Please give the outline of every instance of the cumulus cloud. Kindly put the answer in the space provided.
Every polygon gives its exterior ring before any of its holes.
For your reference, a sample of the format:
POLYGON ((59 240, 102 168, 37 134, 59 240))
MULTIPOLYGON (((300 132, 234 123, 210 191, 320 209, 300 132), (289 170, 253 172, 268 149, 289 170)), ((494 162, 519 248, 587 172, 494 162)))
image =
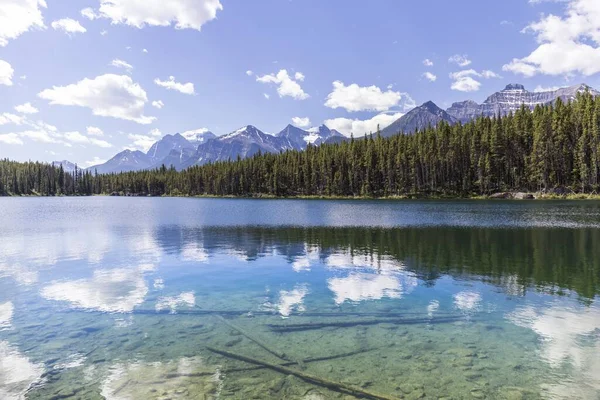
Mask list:
POLYGON ((82 16, 90 20, 93 20, 99 17, 95 12, 93 8, 89 7, 82 9, 80 13, 81 13, 82 16))
POLYGON ((128 134, 128 137, 131 141, 130 145, 126 148, 133 150, 139 150, 145 152, 149 150, 156 141, 156 137, 140 134, 128 134))
POLYGON ((270 95, 266 93, 263 93, 263 95, 267 100, 270 99, 270 95))
POLYGON ((335 109, 342 108, 350 112, 365 111, 385 111, 399 104, 402 98, 402 93, 390 90, 384 92, 379 87, 375 86, 362 87, 354 83, 347 86, 342 81, 333 81, 333 91, 327 97, 325 106, 335 109))
POLYGON ((154 82, 157 85, 165 88, 169 90, 175 90, 180 92, 184 94, 193 95, 195 94, 194 83, 184 83, 176 82, 174 76, 169 76, 169 80, 163 81, 158 78, 155 79, 154 82))
POLYGON ((474 78, 482 78, 487 79, 496 78, 500 78, 500 76, 494 72, 490 70, 486 70, 479 72, 473 69, 469 69, 451 73, 449 78, 454 79, 450 89, 465 92, 471 92, 478 91, 481 86, 481 82, 474 78))
POLYGON ((224 9, 219 0, 100 0, 100 6, 97 12, 92 11, 96 17, 109 18, 113 24, 124 24, 138 28, 142 28, 147 25, 152 26, 169 26, 173 24, 176 29, 193 29, 200 30, 204 24, 216 18, 217 12, 224 9))
POLYGON ((9 124, 20 125, 24 122, 24 118, 20 116, 14 114, 8 113, 3 113, 1 114, 0 115, 0 126, 3 125, 9 124))
POLYGON ((6 134, 0 134, 0 143, 8 144, 13 145, 23 145, 24 143, 22 139, 20 138, 18 134, 14 133, 8 133, 6 134))
POLYGON ((353 135, 356 136, 361 136, 365 134, 374 133, 377 131, 377 125, 382 129, 390 125, 404 114, 399 112, 397 113, 381 113, 370 119, 365 120, 345 118, 337 118, 325 120, 324 123, 329 129, 334 129, 347 136, 353 135))
POLYGON ((434 64, 430 59, 427 59, 423 60, 423 65, 427 67, 430 67, 434 65, 434 64))
POLYGON ((15 39, 25 32, 34 29, 45 29, 42 13, 42 9, 47 7, 45 0, 2 0, 2 8, 3 12, 0 13, 0 47, 6 46, 10 40, 15 39))
POLYGON ((447 60, 451 63, 454 63, 460 66, 460 67, 464 67, 469 65, 473 62, 467 58, 467 55, 462 55, 456 54, 451 57, 447 60))
POLYGON ((14 108, 17 112, 25 114, 34 114, 39 112, 39 110, 33 106, 28 102, 21 105, 15 106, 14 108))
POLYGON ((111 148, 113 144, 111 144, 106 141, 94 138, 87 137, 76 131, 71 132, 67 132, 63 134, 64 139, 70 142, 80 144, 89 144, 100 147, 105 148, 111 148))
POLYGON ((91 160, 85 161, 84 164, 86 168, 91 166, 98 165, 106 163, 107 160, 106 159, 102 159, 96 156, 91 160))
POLYGON ((148 51, 145 47, 144 49, 142 49, 143 54, 144 53, 148 53, 148 51))
POLYGON ((247 76, 251 76, 253 75, 253 71, 251 70, 247 70, 246 73, 247 76))
POLYGON ((304 74, 297 72, 293 78, 289 76, 287 70, 283 69, 276 74, 270 74, 257 77, 256 80, 261 83, 276 84, 279 97, 284 97, 286 96, 291 97, 297 100, 303 100, 310 97, 302 88, 298 82, 304 81, 304 74))
POLYGON ((157 108, 158 109, 162 109, 164 107, 164 103, 160 100, 156 100, 158 101, 154 101, 151 103, 153 107, 157 108))
POLYGON ((522 32, 534 34, 539 46, 527 56, 522 58, 515 58, 509 63, 503 66, 503 70, 530 77, 537 74, 556 75, 572 75, 578 73, 585 76, 589 76, 600 72, 600 5, 597 0, 569 0, 563 16, 550 14, 542 16, 540 20, 527 26, 522 32))
POLYGON ((3 60, 0 59, 0 85, 12 86, 13 84, 12 80, 14 72, 14 70, 11 65, 7 62, 3 60))
POLYGON ((102 136, 104 135, 103 131, 99 128, 98 127, 88 126, 86 129, 87 134, 91 136, 102 136))
POLYGON ((426 79, 430 81, 431 82, 433 82, 437 80, 437 76, 430 72, 424 72, 422 76, 426 79))
POLYGON ((310 126, 311 123, 309 118, 307 117, 294 117, 292 118, 292 122, 295 126, 302 127, 306 127, 310 126))
POLYGON ((41 99, 49 100, 51 105, 58 105, 77 106, 90 108, 94 115, 117 118, 136 122, 142 124, 151 124, 156 118, 143 115, 144 107, 148 100, 146 92, 138 83, 134 83, 130 77, 125 75, 105 74, 92 79, 86 78, 76 83, 65 86, 57 86, 43 91, 38 94, 41 99))
POLYGON ((130 73, 133 68, 134 67, 130 64, 122 60, 118 59, 113 59, 110 65, 117 68, 122 68, 128 71, 130 73))
POLYGON ((79 33, 85 33, 87 30, 77 21, 73 19, 69 18, 65 18, 59 20, 53 21, 51 24, 52 28, 56 30, 60 30, 68 34, 79 33))

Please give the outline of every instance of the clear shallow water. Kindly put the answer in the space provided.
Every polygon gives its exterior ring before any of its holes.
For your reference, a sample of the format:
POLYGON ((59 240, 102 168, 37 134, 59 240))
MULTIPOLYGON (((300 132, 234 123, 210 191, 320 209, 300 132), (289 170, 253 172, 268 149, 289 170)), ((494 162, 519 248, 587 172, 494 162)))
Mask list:
POLYGON ((0 398, 213 399, 323 399, 352 397, 271 369, 262 369, 231 357, 236 354, 275 364, 298 362, 288 368, 394 398, 565 398, 600 399, 600 229, 600 202, 406 202, 104 198, 8 199, 0 201, 0 398), (208 347, 229 352, 229 357, 212 352, 208 347))

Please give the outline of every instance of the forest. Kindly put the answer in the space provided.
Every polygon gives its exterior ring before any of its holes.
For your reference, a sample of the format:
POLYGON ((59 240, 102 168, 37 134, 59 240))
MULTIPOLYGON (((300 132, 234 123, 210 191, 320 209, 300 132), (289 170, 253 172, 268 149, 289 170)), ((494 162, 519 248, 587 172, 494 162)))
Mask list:
POLYGON ((464 125, 443 123, 412 134, 400 134, 384 139, 377 133, 339 143, 310 146, 304 151, 288 151, 278 154, 266 153, 247 158, 196 166, 180 172, 166 166, 153 170, 101 175, 89 170, 64 171, 47 163, 0 160, 0 195, 67 195, 124 194, 159 196, 267 196, 272 197, 319 196, 341 197, 446 196, 461 197, 484 196, 505 191, 596 194, 600 188, 600 100, 587 93, 580 93, 574 102, 565 103, 559 99, 553 105, 537 106, 533 111, 523 105, 516 113, 501 117, 481 117, 464 125))

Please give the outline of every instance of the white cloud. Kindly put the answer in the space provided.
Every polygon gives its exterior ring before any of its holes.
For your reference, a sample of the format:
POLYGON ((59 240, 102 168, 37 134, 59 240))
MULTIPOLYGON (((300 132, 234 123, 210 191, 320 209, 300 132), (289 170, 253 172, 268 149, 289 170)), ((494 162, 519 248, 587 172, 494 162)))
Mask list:
POLYGON ((151 103, 153 107, 157 108, 158 109, 162 109, 164 107, 164 103, 160 100, 156 100, 158 101, 154 101, 151 103))
POLYGON ((177 308, 181 306, 189 308, 194 307, 196 302, 195 295, 193 291, 189 292, 184 292, 177 296, 158 297, 155 307, 156 311, 166 310, 170 310, 172 314, 175 313, 177 308))
POLYGON ((0 143, 16 145, 23 145, 24 143, 20 137, 15 133, 9 133, 5 134, 0 134, 0 143))
POLYGON ((93 20, 99 17, 91 7, 89 7, 81 10, 81 15, 89 19, 89 20, 93 20))
POLYGON ((292 119, 292 123, 296 126, 301 127, 305 127, 310 126, 311 123, 309 118, 307 117, 293 117, 292 119))
POLYGON ((305 77, 301 72, 296 72, 294 76, 295 80, 300 81, 300 82, 304 81, 305 77))
POLYGON ((71 303, 71 307, 109 312, 130 312, 143 302, 148 290, 144 275, 151 268, 147 266, 141 266, 137 268, 126 268, 107 270, 95 270, 92 278, 69 281, 57 281, 43 288, 40 293, 45 299, 71 303))
POLYGON ((431 82, 433 82, 437 80, 437 76, 430 72, 424 72, 422 76, 426 79, 430 81, 431 82))
POLYGON ((494 72, 490 70, 486 70, 479 72, 473 69, 472 69, 455 72, 450 74, 450 78, 454 80, 450 89, 465 92, 471 92, 478 91, 481 86, 481 82, 480 82, 474 78, 483 78, 487 79, 496 78, 500 78, 500 76, 494 72))
POLYGON ((43 382, 41 377, 45 370, 45 367, 43 363, 34 364, 31 360, 21 353, 17 347, 12 345, 6 341, 0 341, 0 360, 3 360, 0 364, 0 377, 2 380, 2 389, 0 389, 0 396, 5 399, 24 399, 34 384, 43 382))
POLYGON ((490 70, 484 70, 480 72, 482 77, 487 79, 496 78, 501 78, 501 76, 490 70))
POLYGON ((98 127, 88 126, 86 129, 87 134, 91 136, 102 136, 104 135, 103 131, 99 128, 98 127))
POLYGON ((6 46, 10 40, 15 39, 24 33, 34 28, 41 29, 45 28, 41 9, 47 7, 45 0, 2 0, 0 16, 0 47, 6 46))
POLYGON ((565 75, 569 76, 577 73, 587 76, 600 72, 600 3, 596 0, 570 0, 562 17, 551 14, 543 15, 540 20, 527 26, 522 32, 530 32, 534 34, 539 45, 534 51, 524 58, 515 58, 509 63, 503 66, 503 70, 530 77, 537 74, 556 75, 565 75))
POLYGON ((388 126, 401 117, 404 113, 381 113, 370 119, 365 120, 344 118, 338 118, 325 120, 324 123, 329 129, 334 129, 347 136, 353 133, 355 137, 359 137, 365 134, 376 133, 378 124, 381 130, 382 129, 388 126))
POLYGON ((125 75, 105 74, 92 79, 86 78, 76 83, 65 86, 55 86, 51 89, 47 89, 37 94, 40 98, 49 100, 51 105, 63 105, 87 107, 91 109, 94 115, 130 120, 142 124, 151 124, 156 118, 143 115, 145 105, 148 100, 146 92, 139 84, 133 82, 131 77, 125 75))
POLYGON ((21 105, 15 106, 14 108, 17 112, 25 114, 34 114, 39 112, 39 110, 33 106, 28 102, 21 105))
POLYGON ((453 82, 450 89, 465 92, 472 92, 477 91, 481 88, 481 83, 469 76, 465 76, 453 82))
POLYGON ((144 53, 148 53, 148 51, 145 47, 142 51, 144 53))
POLYGON ((168 81, 163 81, 158 78, 154 79, 154 83, 169 90, 175 90, 180 92, 184 94, 193 95, 195 94, 194 84, 189 82, 184 84, 182 83, 176 82, 174 76, 170 76, 168 81))
POLYGON ((14 70, 11 65, 7 62, 3 60, 0 59, 0 85, 12 86, 13 84, 12 80, 14 72, 14 70))
POLYGON ((106 141, 94 138, 90 138, 81 134, 76 131, 71 132, 67 132, 63 134, 64 139, 70 142, 80 144, 89 144, 100 147, 105 148, 111 148, 113 144, 111 144, 106 141))
POLYGON ((467 66, 471 64, 471 60, 467 59, 467 55, 462 55, 456 54, 451 57, 447 60, 451 63, 455 63, 461 67, 463 67, 467 66))
POLYGON ((307 285, 296 285, 293 290, 288 291, 282 290, 279 293, 279 300, 277 306, 277 310, 282 317, 287 317, 294 311, 302 312, 305 311, 304 300, 305 297, 309 292, 307 285))
POLYGON ((555 91, 562 88, 561 86, 544 87, 540 85, 538 85, 534 90, 534 92, 546 92, 555 91))
POLYGON ((151 136, 160 137, 162 136, 162 132, 157 128, 153 128, 149 133, 151 136))
POLYGON ((96 156, 91 160, 87 161, 84 162, 86 168, 91 166, 103 164, 107 161, 106 159, 102 159, 96 156))
POLYGON ((113 59, 110 65, 117 68, 122 68, 128 71, 130 73, 133 68, 134 67, 130 64, 122 60, 118 59, 113 59))
POLYGON ((270 95, 266 93, 263 93, 263 95, 267 100, 270 99, 270 95))
POLYGON ((33 130, 30 130, 16 133, 20 136, 27 138, 35 142, 46 143, 60 143, 60 141, 50 132, 46 130, 42 129, 37 129, 33 130))
POLYGON ((54 21, 51 24, 52 28, 56 30, 61 30, 68 34, 75 33, 85 33, 86 29, 77 21, 70 18, 66 18, 54 21))
POLYGON ((383 92, 378 86, 361 87, 354 83, 347 86, 342 81, 333 81, 333 90, 328 96, 324 106, 335 109, 342 108, 350 112, 365 111, 385 111, 399 104, 402 97, 401 93, 390 90, 383 92))
POLYGON ((11 322, 13 315, 14 310, 14 306, 12 302, 8 302, 4 303, 0 303, 0 331, 11 326, 11 322))
POLYGON ((8 113, 3 113, 1 114, 0 115, 0 125, 12 124, 16 125, 20 125, 24 122, 24 118, 20 116, 14 114, 8 113))
POLYGON ((246 73, 247 76, 251 76, 253 75, 253 71, 251 70, 247 70, 246 73))
POLYGON ((257 81, 263 83, 272 83, 278 85, 277 90, 279 97, 289 96, 297 100, 303 100, 310 97, 302 88, 298 82, 303 80, 305 76, 300 73, 296 73, 294 79, 291 78, 286 70, 282 69, 276 74, 264 75, 256 78, 257 81), (297 78, 301 76, 301 80, 297 78))
POLYGON ((132 142, 127 148, 135 150, 140 150, 146 153, 150 148, 156 141, 156 137, 149 136, 140 134, 129 134, 128 137, 132 142))
POLYGON ((434 64, 430 59, 427 59, 423 60, 423 65, 427 67, 430 67, 434 65, 434 64))
POLYGON ((219 0, 100 0, 98 16, 110 19, 113 24, 125 24, 142 29, 145 25, 154 26, 170 26, 173 22, 175 29, 193 29, 200 30, 202 25, 216 18, 217 12, 224 9, 219 0))
POLYGON ((109 31, 104 30, 103 29, 100 33, 101 36, 105 36, 108 32, 109 31))

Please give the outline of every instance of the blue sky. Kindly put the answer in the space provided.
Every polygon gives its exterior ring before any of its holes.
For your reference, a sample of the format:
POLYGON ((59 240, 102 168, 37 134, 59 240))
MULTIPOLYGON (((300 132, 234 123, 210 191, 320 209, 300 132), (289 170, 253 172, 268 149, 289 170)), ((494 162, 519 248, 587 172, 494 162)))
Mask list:
POLYGON ((596 0, 513 0, 497 1, 465 0, 458 2, 435 0, 426 2, 385 0, 368 2, 349 0, 235 0, 0 0, 0 156, 18 160, 70 160, 85 166, 104 161, 125 148, 145 149, 164 134, 206 129, 222 135, 249 123, 268 133, 276 133, 290 122, 307 129, 325 123, 331 128, 358 135, 391 122, 413 106, 431 100, 445 109, 455 101, 470 99, 480 102, 512 81, 524 84, 530 90, 584 83, 600 88, 600 3, 596 0))

